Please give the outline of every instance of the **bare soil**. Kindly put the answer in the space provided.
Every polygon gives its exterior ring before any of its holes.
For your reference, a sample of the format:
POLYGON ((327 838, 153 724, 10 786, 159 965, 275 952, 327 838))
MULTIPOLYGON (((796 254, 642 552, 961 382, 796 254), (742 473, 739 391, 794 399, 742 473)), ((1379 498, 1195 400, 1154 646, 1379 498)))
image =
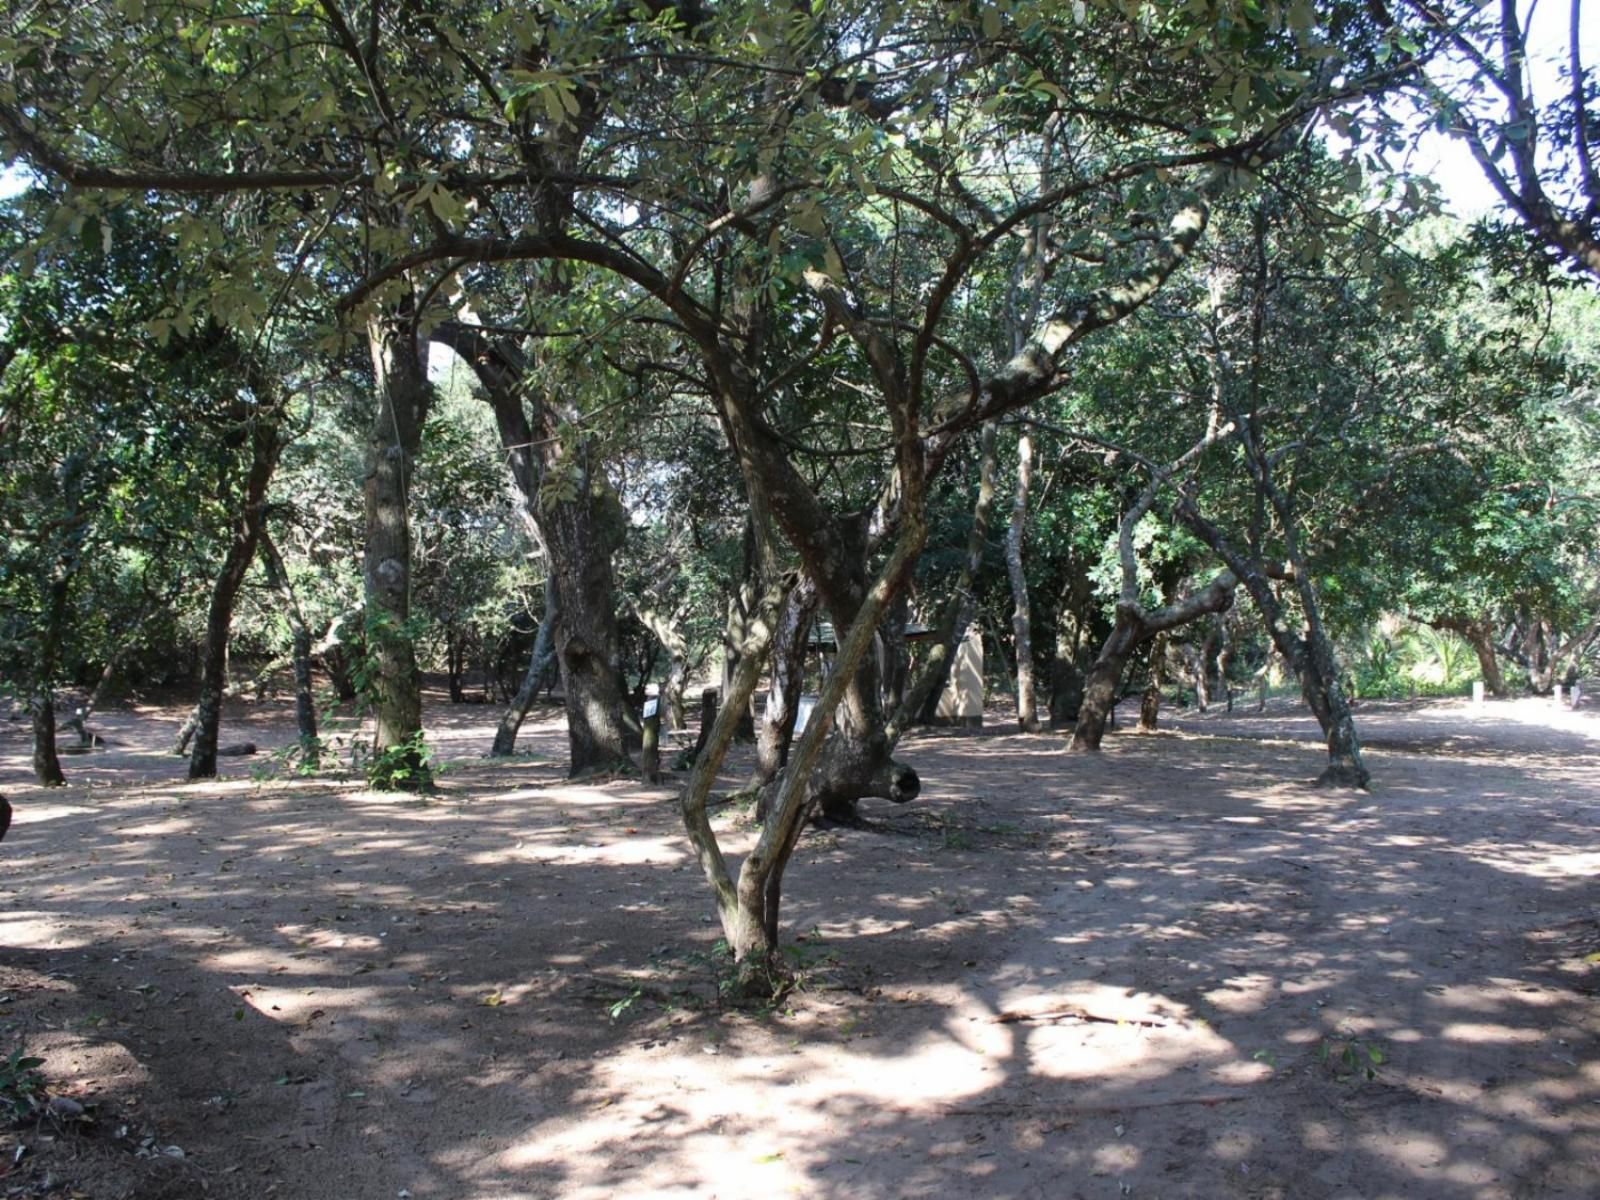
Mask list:
MULTIPOLYGON (((25 725, 0 723, 0 783, 18 818, 0 852, 0 1058, 19 1045, 44 1059, 47 1087, 86 1109, 0 1134, 0 1196, 350 1200, 653 1197, 1009 1197, 1505 1198, 1600 1196, 1600 717, 1519 703, 1363 706, 1374 791, 1332 794, 1309 787, 1322 758, 1310 719, 1294 707, 1174 716, 1159 735, 1112 734, 1100 756, 1071 756, 1057 735, 919 733, 903 746, 926 784, 915 805, 871 810, 869 829, 808 834, 788 875, 787 914, 801 986, 767 1009, 721 1005, 712 910, 676 818, 673 788, 623 780, 567 785, 562 728, 550 713, 526 731, 524 759, 486 764, 493 709, 432 704, 429 729, 449 767, 434 798, 368 794, 350 780, 274 778, 268 754, 226 761, 219 781, 190 785, 165 747, 182 709, 133 707, 96 718, 107 749, 66 761, 72 786, 47 793, 29 784, 25 725)), ((286 706, 234 709, 223 736, 272 748, 293 740, 286 706)), ((751 844, 746 815, 723 808, 717 824, 734 852, 751 844)))

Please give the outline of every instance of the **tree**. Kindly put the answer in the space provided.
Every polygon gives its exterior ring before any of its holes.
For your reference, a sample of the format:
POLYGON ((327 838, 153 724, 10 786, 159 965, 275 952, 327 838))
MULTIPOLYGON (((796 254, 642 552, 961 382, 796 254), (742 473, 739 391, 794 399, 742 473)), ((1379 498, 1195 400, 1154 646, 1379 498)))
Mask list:
POLYGON ((1538 241, 1568 263, 1600 281, 1600 176, 1595 167, 1595 143, 1600 136, 1599 87, 1592 68, 1584 64, 1581 0, 1568 0, 1563 59, 1546 82, 1539 69, 1545 62, 1530 33, 1535 5, 1521 12, 1516 0, 1445 0, 1401 0, 1385 38, 1402 56, 1416 60, 1415 92, 1435 128, 1460 140, 1468 149, 1500 201, 1538 241))

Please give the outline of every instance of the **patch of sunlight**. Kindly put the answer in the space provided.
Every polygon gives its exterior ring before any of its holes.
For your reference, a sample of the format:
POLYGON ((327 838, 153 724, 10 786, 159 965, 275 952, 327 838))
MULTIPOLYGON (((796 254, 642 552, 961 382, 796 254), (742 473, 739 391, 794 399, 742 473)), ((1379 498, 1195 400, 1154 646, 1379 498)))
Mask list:
POLYGON ((875 1119, 942 1118, 951 1106, 972 1102, 995 1084, 988 1055, 930 1033, 891 1048, 870 1039, 796 1046, 793 1054, 741 1056, 716 1040, 706 1041, 704 1054, 660 1056, 633 1051, 599 1062, 587 1086, 576 1093, 558 1118, 538 1126, 483 1166, 491 1170, 520 1172, 560 1164, 564 1200, 596 1200, 617 1195, 613 1163, 671 1116, 672 1140, 631 1163, 628 1195, 680 1195, 684 1177, 740 1181, 731 1195, 746 1195, 745 1186, 773 1195, 815 1195, 810 1176, 838 1128, 870 1125, 875 1119), (665 1112, 660 1097, 670 1098, 665 1112))
POLYGON ((1541 1030, 1514 1027, 1486 1022, 1458 1022, 1445 1025, 1440 1034, 1445 1040, 1470 1043, 1511 1044, 1531 1044, 1543 1041, 1546 1035, 1541 1030))
POLYGON ((60 914, 37 911, 22 911, 0 915, 0 944, 16 949, 80 949, 92 944, 91 939, 84 936, 64 937, 58 923, 60 914))
MULTIPOLYGON (((1383 1133, 1366 1135, 1361 1138, 1362 1148, 1377 1159, 1400 1171, 1415 1175, 1426 1172, 1430 1174, 1450 1157, 1450 1147, 1435 1136, 1414 1131, 1384 1129, 1383 1133)), ((1480 1177, 1471 1179, 1457 1180, 1461 1182, 1488 1182, 1488 1178, 1480 1177)))
POLYGON ((1600 874, 1600 851, 1571 852, 1555 848, 1530 845, 1515 847, 1486 841, 1459 846, 1455 850, 1473 861, 1510 873, 1525 875, 1539 879, 1591 879, 1600 874))
POLYGON ((1212 1005, 1221 1011, 1236 1014, 1259 1012, 1277 998, 1276 982, 1271 976, 1259 973, 1232 977, 1223 981, 1220 986, 1204 993, 1204 998, 1212 1005))
POLYGON ((97 808, 80 804, 62 803, 39 803, 30 799, 26 803, 20 802, 14 807, 14 824, 19 827, 36 824, 42 824, 72 816, 93 814, 101 810, 97 808))
POLYGON ((676 838, 625 836, 614 842, 579 845, 527 845, 507 850, 481 852, 465 860, 480 865, 494 865, 517 859, 555 864, 674 865, 688 861, 689 856, 676 838))

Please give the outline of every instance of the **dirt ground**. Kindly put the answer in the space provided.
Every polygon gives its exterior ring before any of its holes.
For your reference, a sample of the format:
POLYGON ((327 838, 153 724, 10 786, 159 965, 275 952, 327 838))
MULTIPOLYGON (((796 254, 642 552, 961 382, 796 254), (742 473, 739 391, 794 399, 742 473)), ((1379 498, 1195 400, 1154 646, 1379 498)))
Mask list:
MULTIPOLYGON (((902 748, 926 781, 919 802, 870 810, 871 829, 808 834, 787 877, 786 919, 803 985, 768 1011, 718 1005, 712 910, 676 818, 673 789, 628 781, 566 786, 562 727, 550 718, 527 729, 521 760, 485 764, 494 710, 435 704, 429 729, 449 768, 434 799, 369 794, 336 779, 271 779, 268 757, 226 761, 223 780, 191 786, 163 749, 180 711, 134 707, 97 718, 107 749, 66 762, 73 786, 47 793, 29 784, 25 725, 0 723, 0 785, 18 818, 0 852, 0 1058, 20 1044, 44 1059, 49 1088, 87 1111, 0 1135, 0 1196, 357 1200, 640 1197, 1355 1198, 1600 1196, 1600 716, 1518 703, 1363 706, 1375 788, 1365 796, 1312 790, 1321 754, 1299 709, 1175 715, 1159 735, 1113 734, 1100 757, 1070 756, 1054 735, 919 733, 902 748)), ((287 707, 260 705, 232 712, 225 735, 272 748, 291 739, 287 707)), ((745 815, 724 808, 717 822, 732 850, 751 844, 745 815)))

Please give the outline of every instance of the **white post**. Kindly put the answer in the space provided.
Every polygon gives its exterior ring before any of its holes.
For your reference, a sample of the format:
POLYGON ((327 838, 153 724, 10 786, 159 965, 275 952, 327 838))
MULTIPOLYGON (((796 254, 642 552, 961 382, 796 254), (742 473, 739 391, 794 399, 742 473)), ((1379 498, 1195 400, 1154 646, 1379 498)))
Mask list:
POLYGON ((1472 682, 1472 702, 1475 707, 1482 707, 1485 699, 1485 686, 1482 680, 1472 682))
POLYGON ((1558 707, 1564 706, 1565 702, 1565 688, 1558 684, 1553 686, 1553 703, 1558 707))
POLYGON ((1572 688, 1570 704, 1571 708, 1575 711, 1579 709, 1582 698, 1581 683, 1575 683, 1572 688))

